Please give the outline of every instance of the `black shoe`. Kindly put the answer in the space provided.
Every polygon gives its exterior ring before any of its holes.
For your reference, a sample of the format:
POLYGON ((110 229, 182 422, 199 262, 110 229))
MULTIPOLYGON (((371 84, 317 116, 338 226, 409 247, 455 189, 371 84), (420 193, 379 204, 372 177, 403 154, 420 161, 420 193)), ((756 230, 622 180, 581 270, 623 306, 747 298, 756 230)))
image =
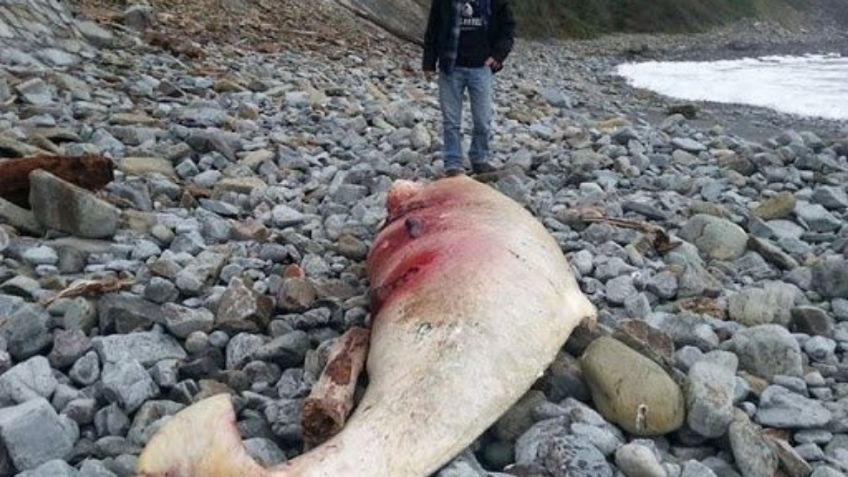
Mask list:
POLYGON ((472 164, 473 174, 484 174, 489 173, 496 172, 498 169, 489 163, 481 163, 477 164, 472 164))
POLYGON ((462 175, 466 172, 461 168, 450 168, 445 170, 444 175, 447 177, 455 177, 457 176, 462 175))

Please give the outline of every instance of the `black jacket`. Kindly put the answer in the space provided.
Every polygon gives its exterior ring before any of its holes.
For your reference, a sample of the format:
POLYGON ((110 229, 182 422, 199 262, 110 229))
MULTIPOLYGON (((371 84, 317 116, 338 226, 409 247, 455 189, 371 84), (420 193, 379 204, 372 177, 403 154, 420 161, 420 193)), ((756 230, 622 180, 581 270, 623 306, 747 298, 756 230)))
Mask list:
MULTIPOLYGON (((422 68, 426 71, 435 71, 437 62, 442 60, 450 47, 449 43, 450 31, 454 21, 453 16, 452 0, 432 0, 429 16, 428 24, 425 35, 422 68)), ((492 45, 490 55, 502 66, 510 53, 514 43, 514 35, 516 24, 509 0, 490 0, 492 13, 489 30, 489 44, 492 45)))

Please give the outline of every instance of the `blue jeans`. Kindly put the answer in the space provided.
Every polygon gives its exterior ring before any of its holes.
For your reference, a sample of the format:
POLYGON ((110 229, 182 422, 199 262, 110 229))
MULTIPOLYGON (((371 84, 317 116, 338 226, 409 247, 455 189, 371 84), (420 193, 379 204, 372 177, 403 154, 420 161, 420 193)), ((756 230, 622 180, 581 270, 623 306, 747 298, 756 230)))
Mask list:
POLYGON ((490 125, 493 112, 492 102, 493 74, 489 67, 475 68, 465 68, 457 67, 450 76, 440 71, 439 84, 439 99, 443 117, 443 158, 446 169, 462 168, 462 145, 461 124, 464 93, 467 87, 470 100, 473 126, 472 139, 469 155, 472 164, 481 164, 488 161, 489 154, 490 125))

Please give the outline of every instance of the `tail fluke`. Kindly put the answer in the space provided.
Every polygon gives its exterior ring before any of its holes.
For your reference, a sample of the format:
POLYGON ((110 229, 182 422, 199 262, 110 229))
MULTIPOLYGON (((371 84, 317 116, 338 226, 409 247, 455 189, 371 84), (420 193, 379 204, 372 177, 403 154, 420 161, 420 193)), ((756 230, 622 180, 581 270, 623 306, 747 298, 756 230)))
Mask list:
POLYGON ((138 461, 137 477, 269 477, 269 472, 261 467, 246 451, 237 428, 235 415, 230 397, 224 393, 205 399, 190 406, 175 415, 171 419, 148 443, 138 461))
MULTIPOLYGON (((195 403, 176 414, 156 434, 146 446, 139 459, 137 477, 283 477, 295 472, 289 468, 264 469, 247 453, 236 425, 236 417, 229 395, 221 394, 195 403)), ((309 445, 318 445, 340 431, 353 407, 356 382, 365 365, 367 355, 369 334, 367 329, 354 327, 339 338, 331 351, 321 376, 305 403, 302 424, 305 439, 309 445)))

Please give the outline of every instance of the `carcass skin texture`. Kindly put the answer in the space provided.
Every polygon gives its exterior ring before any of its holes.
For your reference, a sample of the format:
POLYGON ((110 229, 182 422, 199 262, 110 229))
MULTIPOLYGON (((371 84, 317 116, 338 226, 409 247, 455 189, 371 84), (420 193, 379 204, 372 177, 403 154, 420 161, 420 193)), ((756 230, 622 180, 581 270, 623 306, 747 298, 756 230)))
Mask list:
MULTIPOLYGON (((367 264, 372 293, 371 341, 367 360, 368 388, 343 430, 324 444, 277 468, 264 471, 246 467, 242 477, 331 477, 345 476, 428 477, 467 447, 519 399, 544 372, 575 326, 585 319, 594 320, 596 310, 579 289, 561 249, 544 227, 526 209, 492 188, 461 175, 424 185, 399 180, 388 194, 388 220, 372 245, 367 264)), ((213 469, 210 473, 172 473, 168 477, 236 477, 213 469)), ((143 471, 145 463, 163 459, 150 445, 140 460, 143 471)), ((162 475, 166 467, 150 467, 147 476, 162 475)))

